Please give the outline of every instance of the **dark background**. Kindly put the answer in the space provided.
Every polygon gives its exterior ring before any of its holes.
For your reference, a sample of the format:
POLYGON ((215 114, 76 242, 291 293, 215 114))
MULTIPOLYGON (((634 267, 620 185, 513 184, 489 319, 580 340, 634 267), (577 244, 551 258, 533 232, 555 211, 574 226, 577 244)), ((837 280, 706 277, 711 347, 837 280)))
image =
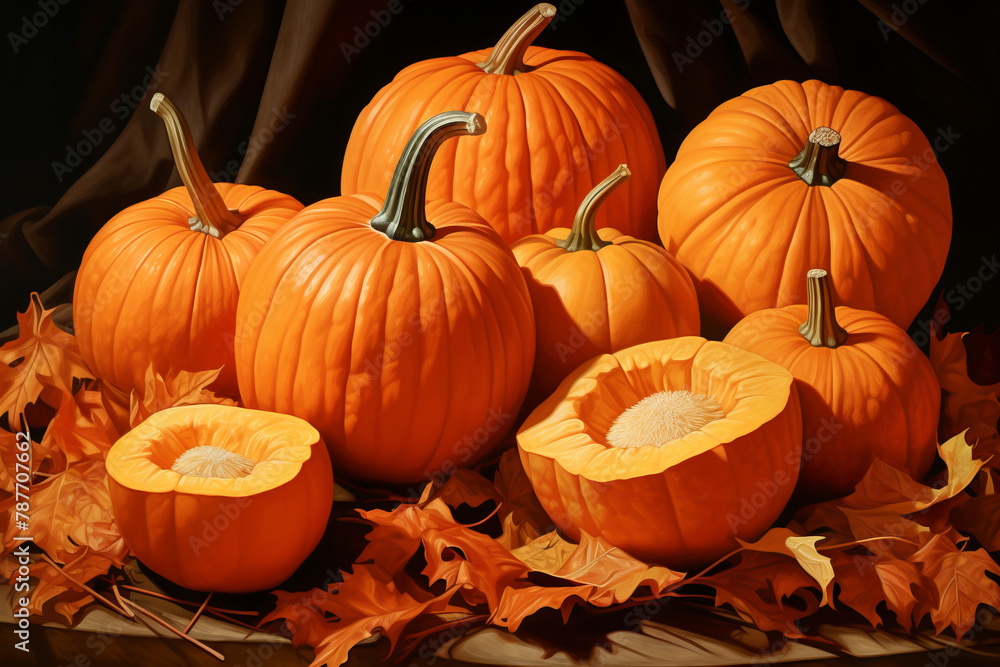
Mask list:
MULTIPOLYGON (((208 171, 219 179, 249 182, 288 192, 307 204, 339 192, 340 163, 355 117, 370 98, 402 68, 419 60, 489 47, 531 3, 443 0, 396 0, 401 8, 362 48, 352 51, 359 30, 390 5, 388 0, 210 0, 192 1, 6 0, 0 13, 4 143, 0 172, 0 331, 15 322, 14 311, 25 309, 29 290, 44 291, 77 266, 89 239, 116 211, 179 184, 160 121, 148 109, 149 92, 140 85, 151 70, 165 72, 150 87, 169 96, 187 115, 208 171), (243 157, 239 147, 281 109, 291 118, 272 141, 243 157), (83 141, 94 146, 69 172, 57 175, 52 163, 67 165, 67 149, 83 141), (52 14, 33 34, 27 23, 46 9, 52 14)), ((920 343, 938 293, 951 294, 952 330, 968 330, 984 322, 988 331, 1000 325, 1000 278, 969 282, 1000 247, 996 213, 998 65, 996 30, 1000 3, 945 0, 740 0, 561 0, 559 16, 535 43, 542 46, 583 51, 615 68, 634 84, 653 111, 669 163, 686 133, 721 102, 751 87, 784 78, 814 78, 884 97, 913 119, 932 140, 941 130, 957 138, 938 158, 950 182, 955 230, 947 264, 937 291, 910 330, 920 343), (695 41, 705 30, 718 32, 705 47, 695 41), (731 26, 718 21, 725 10, 735 18, 731 26)), ((71 284, 66 281, 46 299, 49 307, 71 298, 71 284)))

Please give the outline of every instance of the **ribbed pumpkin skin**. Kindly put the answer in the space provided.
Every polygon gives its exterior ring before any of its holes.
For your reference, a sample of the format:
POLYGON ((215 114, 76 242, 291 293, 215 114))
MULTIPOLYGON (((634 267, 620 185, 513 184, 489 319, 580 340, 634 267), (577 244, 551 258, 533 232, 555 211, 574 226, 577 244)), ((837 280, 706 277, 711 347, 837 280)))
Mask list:
POLYGON ((298 419, 228 406, 199 405, 174 408, 157 413, 117 442, 108 457, 109 487, 117 524, 131 552, 147 566, 176 584, 195 590, 240 593, 273 589, 292 575, 316 547, 327 527, 333 500, 333 484, 328 453, 314 428, 298 419), (163 489, 162 478, 179 478, 170 468, 178 453, 200 445, 218 445, 261 462, 248 478, 235 480, 189 479, 173 488, 163 489), (274 466, 268 461, 298 462, 298 473, 281 483, 274 482, 274 466))
POLYGON ((160 373, 170 370, 199 371, 224 367, 213 388, 230 397, 238 397, 233 353, 236 307, 241 284, 256 254, 272 234, 303 206, 292 197, 256 186, 222 183, 215 185, 228 208, 237 210, 246 219, 239 228, 219 239, 190 229, 188 220, 196 214, 187 190, 180 186, 116 214, 93 238, 86 251, 76 280, 73 304, 75 333, 84 359, 95 374, 125 392, 143 388, 147 368, 151 362, 160 373))
POLYGON ((554 524, 576 541, 583 531, 601 537, 635 557, 685 571, 705 566, 737 547, 736 539, 753 540, 773 524, 793 492, 800 464, 802 428, 800 409, 793 378, 785 369, 752 353, 697 337, 683 337, 640 345, 593 359, 564 380, 555 393, 531 414, 516 436, 520 457, 536 495, 554 524), (619 414, 640 399, 659 391, 685 389, 713 397, 723 406, 727 416, 669 444, 623 449, 606 445, 606 430, 619 414))
POLYGON ((883 99, 813 81, 802 83, 784 81, 756 88, 722 104, 688 135, 664 178, 659 193, 659 235, 664 244, 694 275, 702 308, 703 328, 724 332, 751 311, 805 302, 802 275, 816 267, 829 270, 837 303, 884 314, 901 328, 907 328, 925 303, 942 272, 951 236, 952 217, 947 180, 920 128, 883 99), (829 186, 807 185, 787 165, 804 147, 812 129, 829 126, 842 135, 839 153, 848 163, 846 175, 829 186))
POLYGON ((904 331, 876 313, 842 307, 836 308, 836 319, 848 333, 847 343, 835 348, 813 347, 797 330, 806 319, 807 306, 797 305, 779 309, 770 309, 751 314, 732 329, 725 342, 761 355, 787 368, 796 379, 803 412, 803 461, 797 496, 812 500, 844 496, 852 491, 876 457, 920 480, 926 474, 936 454, 940 388, 931 364, 904 331))
POLYGON ((620 163, 627 163, 635 174, 625 196, 609 201, 597 217, 598 229, 616 220, 622 232, 645 240, 655 239, 655 194, 666 163, 651 112, 632 85, 612 69, 581 53, 529 47, 524 61, 529 70, 512 75, 485 73, 477 64, 487 60, 490 50, 419 62, 402 70, 362 111, 351 134, 344 161, 341 193, 386 192, 398 159, 410 135, 424 121, 442 111, 456 109, 483 114, 490 131, 481 136, 461 138, 441 148, 431 168, 427 198, 453 200, 475 209, 510 243, 522 237, 564 225, 586 194, 620 163))
POLYGON ((445 467, 467 465, 485 457, 509 430, 526 392, 534 355, 534 326, 527 288, 510 251, 495 232, 470 209, 452 202, 427 202, 427 213, 437 232, 431 240, 414 243, 391 240, 368 224, 383 202, 374 196, 358 195, 327 199, 306 208, 263 249, 246 279, 237 315, 236 355, 241 395, 247 406, 296 415, 313 424, 325 438, 336 471, 351 477, 393 483, 417 482, 445 467))
POLYGON ((666 251, 650 242, 639 240, 610 228, 598 231, 600 239, 613 243, 596 251, 569 252, 556 243, 569 237, 570 229, 561 226, 544 234, 529 236, 513 244, 511 248, 525 275, 535 312, 536 334, 536 358, 531 394, 539 399, 547 397, 565 377, 586 361, 602 353, 614 352, 637 344, 699 333, 699 310, 693 282, 684 267, 666 251))

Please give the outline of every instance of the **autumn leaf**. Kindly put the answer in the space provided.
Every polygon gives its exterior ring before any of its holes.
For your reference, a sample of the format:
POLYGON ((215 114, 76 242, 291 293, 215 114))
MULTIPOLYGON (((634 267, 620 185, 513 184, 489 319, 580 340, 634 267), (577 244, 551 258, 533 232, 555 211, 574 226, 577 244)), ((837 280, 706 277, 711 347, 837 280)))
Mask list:
POLYGON ((794 558, 805 572, 809 574, 817 583, 822 594, 821 605, 826 605, 834 577, 834 571, 829 557, 820 554, 816 547, 816 543, 824 538, 820 536, 801 536, 786 528, 778 527, 771 529, 757 541, 752 543, 737 540, 745 550, 782 554, 794 558))
POLYGON ((411 622, 428 614, 469 611, 449 604, 458 589, 452 586, 438 596, 414 586, 401 586, 398 579, 375 565, 356 564, 353 573, 346 573, 342 582, 331 585, 329 594, 309 592, 305 596, 285 593, 280 594, 278 608, 266 617, 263 622, 285 618, 287 625, 294 630, 293 640, 296 645, 307 643, 316 650, 312 666, 327 665, 338 667, 347 661, 350 649, 376 633, 390 640, 390 653, 411 622), (328 613, 333 617, 326 622, 322 621, 328 613))
POLYGON ((217 395, 206 387, 215 381, 222 369, 194 372, 184 371, 170 372, 164 377, 151 364, 146 373, 143 391, 134 390, 130 398, 130 411, 129 422, 133 428, 155 413, 170 407, 201 404, 236 405, 235 401, 217 395))
MULTIPOLYGON (((1000 351, 1000 335, 987 336, 982 332, 944 334, 936 327, 935 335, 931 337, 929 354, 931 363, 942 389, 942 405, 939 433, 943 439, 951 437, 967 429, 970 442, 978 442, 976 456, 985 459, 1000 452, 1000 437, 997 430, 1000 407, 997 396, 1000 392, 1000 382, 989 384, 979 384, 970 377, 969 352, 984 348, 989 349, 995 358, 1000 351)), ((1000 460, 994 458, 989 465, 1000 466, 1000 460)))
POLYGON ((41 444, 44 451, 58 450, 64 454, 67 461, 72 463, 91 458, 104 458, 119 435, 106 411, 100 392, 82 389, 75 394, 63 394, 61 405, 44 433, 41 444))
MULTIPOLYGON (((93 597, 88 593, 78 590, 77 586, 58 570, 44 561, 38 561, 29 566, 31 576, 36 578, 31 584, 28 610, 32 614, 42 614, 45 604, 56 599, 55 610, 66 618, 67 624, 72 625, 75 614, 86 605, 94 601, 93 597)), ((60 566, 62 570, 79 581, 87 582, 98 576, 106 574, 113 567, 122 564, 96 553, 89 548, 85 548, 72 561, 60 566)))
MULTIPOLYGON (((952 512, 952 518, 955 525, 959 530, 976 538, 979 543, 989 551, 1000 551, 1000 493, 992 492, 988 494, 970 498, 959 508, 952 512)), ((994 470, 986 471, 996 476, 998 471, 994 470)))
POLYGON ((0 347, 0 411, 7 414, 10 425, 15 428, 28 405, 37 401, 47 386, 63 394, 72 394, 73 378, 94 379, 93 375, 87 367, 80 354, 75 337, 59 328, 52 319, 53 308, 45 311, 36 292, 32 294, 28 309, 23 313, 18 313, 19 337, 0 347))
POLYGON ((921 585, 921 576, 918 567, 912 563, 897 558, 890 554, 873 555, 849 554, 842 551, 833 551, 832 562, 835 578, 840 587, 838 600, 859 612, 876 628, 884 622, 877 612, 878 603, 884 602, 889 611, 894 613, 897 621, 906 629, 911 628, 911 616, 916 603, 915 588, 921 585))
POLYGON ((511 550, 525 545, 551 530, 555 527, 535 495, 529 479, 524 471, 517 449, 513 448, 504 453, 494 478, 494 486, 501 499, 499 514, 503 528, 503 533, 499 540, 505 547, 511 550))
POLYGON ((909 558, 910 562, 919 564, 924 579, 923 594, 919 598, 915 613, 917 620, 929 614, 938 634, 949 626, 960 639, 974 624, 978 606, 983 603, 1000 609, 1000 585, 986 574, 1000 575, 1000 568, 984 549, 963 552, 951 540, 935 534, 920 550, 909 558))

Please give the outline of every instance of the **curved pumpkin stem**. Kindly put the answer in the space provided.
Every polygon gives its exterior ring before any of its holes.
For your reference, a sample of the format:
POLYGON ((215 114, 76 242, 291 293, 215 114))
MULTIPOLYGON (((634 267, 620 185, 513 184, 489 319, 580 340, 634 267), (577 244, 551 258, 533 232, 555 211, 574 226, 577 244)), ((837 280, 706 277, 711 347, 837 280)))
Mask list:
POLYGON ((202 232, 218 238, 238 228, 242 222, 238 214, 228 209, 222 197, 208 175, 197 153, 189 127, 179 109, 161 93, 157 93, 151 98, 150 109, 162 118, 167 130, 169 141, 177 170, 192 200, 197 215, 189 220, 192 231, 202 232))
POLYGON ((596 229, 596 219, 597 211, 610 194, 622 184, 631 177, 631 172, 625 164, 621 164, 616 170, 590 191, 581 204, 576 213, 571 231, 566 239, 557 241, 557 245, 571 252, 583 250, 597 251, 606 246, 611 245, 611 242, 602 240, 599 236, 596 229))
POLYGON ((840 326, 836 319, 832 294, 827 271, 820 269, 812 269, 807 272, 807 288, 808 310, 807 321, 799 327, 799 331, 813 347, 825 347, 833 349, 845 343, 848 337, 847 331, 840 326))
POLYGON ((545 29, 556 13, 556 9, 553 5, 546 3, 541 3, 532 8, 510 27, 497 43, 486 61, 478 64, 487 73, 512 75, 527 69, 523 62, 523 58, 528 48, 541 32, 545 29))
POLYGON ((414 242, 430 239, 435 235, 435 229, 426 218, 425 204, 427 183, 430 169, 434 155, 442 143, 451 137, 481 135, 486 129, 485 120, 482 115, 472 112, 450 111, 436 115, 422 124, 410 138, 397 164, 381 211, 369 221, 371 226, 394 240, 414 242))
POLYGON ((811 186, 815 185, 830 186, 845 175, 847 162, 839 156, 839 147, 841 140, 841 135, 830 127, 822 126, 813 130, 810 134, 806 145, 803 149, 788 165, 801 179, 811 186))

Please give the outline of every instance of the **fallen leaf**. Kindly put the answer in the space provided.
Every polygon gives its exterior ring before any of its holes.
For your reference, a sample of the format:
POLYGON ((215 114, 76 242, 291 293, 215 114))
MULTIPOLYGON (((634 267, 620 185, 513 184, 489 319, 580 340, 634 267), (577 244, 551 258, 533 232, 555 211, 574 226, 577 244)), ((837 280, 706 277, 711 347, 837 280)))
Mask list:
POLYGON ((918 567, 912 563, 897 558, 890 554, 873 555, 849 554, 838 550, 833 552, 832 561, 835 578, 840 587, 838 600, 859 612, 876 628, 884 622, 877 612, 878 603, 884 602, 888 610, 894 613, 897 621, 908 631, 912 625, 911 618, 916 602, 915 588, 921 584, 921 576, 918 567))
POLYGON ((20 422, 19 418, 29 405, 38 401, 44 390, 49 387, 62 394, 72 394, 73 379, 94 379, 93 375, 87 367, 79 351, 75 337, 59 328, 52 319, 54 309, 44 310, 37 293, 32 293, 28 309, 23 313, 18 313, 19 337, 0 347, 0 411, 7 414, 10 426, 14 429, 20 422))
POLYGON ((757 541, 752 543, 737 540, 745 550, 782 554, 793 557, 802 568, 807 573, 816 581, 822 594, 821 605, 827 604, 834 577, 834 571, 829 557, 820 554, 816 547, 817 542, 825 538, 821 536, 800 536, 787 528, 777 527, 771 529, 757 541))
POLYGON ((151 366, 146 370, 145 385, 142 391, 134 390, 130 398, 130 410, 129 423, 133 428, 158 411, 177 406, 205 404, 236 405, 234 400, 220 396, 206 388, 215 381, 222 369, 195 372, 183 371, 169 372, 164 376, 151 366))

